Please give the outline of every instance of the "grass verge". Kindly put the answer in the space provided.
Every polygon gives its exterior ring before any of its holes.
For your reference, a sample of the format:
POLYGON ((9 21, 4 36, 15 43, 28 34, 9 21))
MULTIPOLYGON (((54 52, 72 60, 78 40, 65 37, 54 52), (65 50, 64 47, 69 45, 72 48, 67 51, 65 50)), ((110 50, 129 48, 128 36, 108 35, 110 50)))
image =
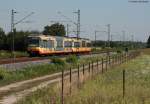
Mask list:
MULTIPOLYGON (((65 104, 150 104, 150 62, 150 56, 148 55, 143 55, 134 60, 133 60, 128 63, 114 68, 110 70, 109 70, 103 74, 97 76, 93 79, 86 81, 86 82, 80 90, 78 90, 71 95, 73 96, 67 96, 65 99, 65 104), (125 98, 122 97, 122 73, 122 69, 126 70, 126 86, 125 98)), ((20 100, 18 104, 50 104, 50 97, 56 95, 57 90, 56 92, 53 87, 48 87, 43 90, 39 90, 33 93, 29 96, 25 98, 21 101, 20 100)), ((57 96, 56 104, 60 104, 60 96, 58 93, 57 96)))
MULTIPOLYGON (((1 59, 6 58, 11 58, 12 57, 12 53, 9 51, 0 50, 0 58, 3 58, 1 59)), ((15 51, 14 53, 15 57, 25 57, 29 56, 27 52, 23 52, 15 51)))

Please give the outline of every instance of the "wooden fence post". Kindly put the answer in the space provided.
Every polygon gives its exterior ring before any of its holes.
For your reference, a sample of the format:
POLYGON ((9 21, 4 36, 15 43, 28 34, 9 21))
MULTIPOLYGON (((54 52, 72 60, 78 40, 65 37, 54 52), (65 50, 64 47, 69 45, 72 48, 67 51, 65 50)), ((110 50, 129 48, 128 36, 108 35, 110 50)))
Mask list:
POLYGON ((98 68, 99 64, 98 66, 99 62, 98 64, 98 58, 97 61, 97 74, 98 72, 98 68))
POLYGON ((104 61, 102 57, 102 72, 103 74, 103 69, 104 67, 103 62, 104 64, 103 60, 104 61))
POLYGON ((108 57, 107 55, 105 62, 105 68, 107 72, 108 62, 108 57))
POLYGON ((92 62, 92 77, 93 75, 93 69, 94 71, 93 60, 92 62))
POLYGON ((111 57, 109 55, 109 66, 111 66, 111 57))
POLYGON ((64 104, 64 70, 62 68, 62 87, 61 100, 61 104, 64 104))
POLYGON ((83 63, 83 84, 84 82, 84 76, 85 78, 84 74, 85 70, 84 65, 83 63))
POLYGON ((83 63, 83 74, 83 76, 85 71, 84 70, 85 70, 84 65, 83 63))
POLYGON ((70 94, 71 96, 72 88, 72 70, 70 66, 70 94))
POLYGON ((89 75, 90 73, 90 68, 91 66, 89 61, 89 63, 89 75))
POLYGON ((78 89, 80 86, 80 75, 79 64, 78 67, 78 89))
POLYGON ((125 70, 123 68, 123 99, 125 96, 125 70))

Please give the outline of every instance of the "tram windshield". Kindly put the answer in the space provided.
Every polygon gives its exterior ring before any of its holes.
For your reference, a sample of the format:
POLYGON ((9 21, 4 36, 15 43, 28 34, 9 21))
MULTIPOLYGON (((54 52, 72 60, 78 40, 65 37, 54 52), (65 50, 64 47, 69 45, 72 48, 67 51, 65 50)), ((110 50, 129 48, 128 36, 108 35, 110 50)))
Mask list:
POLYGON ((29 37, 28 40, 28 46, 39 46, 39 38, 37 37, 29 37))

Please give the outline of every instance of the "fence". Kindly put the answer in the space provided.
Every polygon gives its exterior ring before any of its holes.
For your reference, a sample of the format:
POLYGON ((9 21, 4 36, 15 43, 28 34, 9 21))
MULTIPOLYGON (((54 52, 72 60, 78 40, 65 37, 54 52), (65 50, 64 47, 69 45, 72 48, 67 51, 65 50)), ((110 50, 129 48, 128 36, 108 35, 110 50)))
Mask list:
MULTIPOLYGON (((106 72, 108 70, 110 70, 110 67, 113 67, 129 61, 130 60, 135 58, 141 53, 137 51, 136 53, 134 50, 134 52, 119 54, 112 56, 106 56, 106 58, 104 58, 96 60, 96 62, 90 62, 86 64, 80 65, 78 65, 77 69, 74 69, 74 71, 71 67, 69 71, 70 72, 64 72, 64 70, 62 70, 61 87, 61 104, 64 104, 65 100, 64 102, 64 97, 70 95, 71 95, 72 91, 75 89, 80 89, 86 80, 89 79, 94 78, 96 75, 101 73, 102 74, 106 72)), ((125 71, 123 71, 123 98, 125 94, 125 71)), ((51 103, 54 104, 55 104, 55 102, 51 103)))

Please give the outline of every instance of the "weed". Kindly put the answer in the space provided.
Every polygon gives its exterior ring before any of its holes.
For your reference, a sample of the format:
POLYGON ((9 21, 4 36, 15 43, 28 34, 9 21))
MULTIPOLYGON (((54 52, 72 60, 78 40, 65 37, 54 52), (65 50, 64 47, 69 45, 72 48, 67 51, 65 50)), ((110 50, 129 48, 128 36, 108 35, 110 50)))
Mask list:
POLYGON ((69 55, 68 57, 67 55, 66 62, 71 63, 75 63, 76 64, 78 60, 77 56, 75 55, 69 55))

